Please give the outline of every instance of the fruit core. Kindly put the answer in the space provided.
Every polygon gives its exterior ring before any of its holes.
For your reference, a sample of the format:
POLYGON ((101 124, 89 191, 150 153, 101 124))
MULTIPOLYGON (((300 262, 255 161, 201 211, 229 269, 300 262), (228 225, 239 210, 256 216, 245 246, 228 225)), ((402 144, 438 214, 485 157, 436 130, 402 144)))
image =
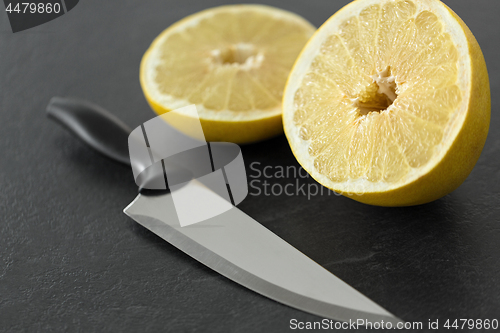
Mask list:
POLYGON ((212 62, 217 65, 224 66, 237 66, 244 70, 254 69, 259 67, 263 60, 264 56, 261 52, 257 52, 257 51, 253 45, 246 43, 239 43, 235 44, 231 44, 226 47, 219 49, 212 50, 211 54, 212 62))
POLYGON ((353 100, 353 105, 357 108, 360 115, 363 116, 371 112, 383 112, 389 108, 397 98, 397 85, 395 81, 395 77, 391 75, 391 69, 390 66, 383 70, 372 76, 373 82, 369 85, 360 93, 358 97, 353 100))

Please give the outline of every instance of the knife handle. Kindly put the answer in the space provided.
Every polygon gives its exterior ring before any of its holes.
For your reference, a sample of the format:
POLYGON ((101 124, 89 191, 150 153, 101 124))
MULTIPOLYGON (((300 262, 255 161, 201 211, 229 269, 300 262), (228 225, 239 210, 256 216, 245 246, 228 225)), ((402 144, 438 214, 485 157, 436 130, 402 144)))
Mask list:
MULTIPOLYGON (((98 152, 111 159, 126 165, 131 166, 128 143, 131 130, 128 126, 115 116, 103 108, 90 102, 70 98, 52 97, 46 110, 48 117, 60 124, 79 139, 98 152)), ((163 167, 163 172, 158 172, 157 163, 150 166, 143 166, 141 161, 133 159, 134 167, 142 171, 137 177, 136 182, 140 193, 148 195, 160 195, 169 190, 166 174, 170 174, 174 179, 192 179, 192 173, 187 170, 167 161, 162 161, 163 167)))
POLYGON ((108 111, 101 107, 90 102, 69 98, 53 97, 46 108, 47 116, 61 125, 78 138, 92 148, 107 157, 113 160, 126 165, 130 165, 128 145, 128 137, 132 130, 123 122, 108 111))

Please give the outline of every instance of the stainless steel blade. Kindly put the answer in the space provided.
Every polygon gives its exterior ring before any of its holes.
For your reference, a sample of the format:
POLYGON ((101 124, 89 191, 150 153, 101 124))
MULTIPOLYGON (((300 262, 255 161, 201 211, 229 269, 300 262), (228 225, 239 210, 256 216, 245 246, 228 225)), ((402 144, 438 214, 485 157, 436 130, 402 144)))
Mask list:
MULTIPOLYGON (((394 325, 402 321, 366 297, 303 254, 253 219, 235 207, 218 216, 197 224, 181 227, 178 221, 172 196, 168 194, 157 196, 140 195, 123 211, 129 216, 148 229, 197 260, 230 279, 256 292, 287 305, 323 317, 343 321, 363 319, 373 322, 390 322, 394 325)), ((225 200, 214 194, 213 200, 225 200)))

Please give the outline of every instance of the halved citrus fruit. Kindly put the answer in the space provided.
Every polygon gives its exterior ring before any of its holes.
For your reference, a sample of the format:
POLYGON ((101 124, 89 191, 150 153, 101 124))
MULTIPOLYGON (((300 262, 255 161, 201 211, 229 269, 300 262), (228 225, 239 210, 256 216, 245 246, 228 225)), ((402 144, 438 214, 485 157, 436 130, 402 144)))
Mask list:
POLYGON ((228 5, 205 10, 187 17, 162 32, 154 41, 143 57, 140 70, 140 80, 143 91, 153 110, 159 114, 191 104, 196 104, 206 140, 245 143, 262 140, 283 133, 281 103, 283 91, 289 72, 298 54, 316 29, 309 22, 297 15, 287 11, 263 5, 228 5))
POLYGON ((344 7, 319 28, 299 56, 289 77, 283 100, 283 119, 286 134, 293 152, 298 161, 318 182, 331 189, 364 203, 386 206, 401 206, 421 204, 435 200, 456 189, 470 173, 479 157, 487 136, 490 118, 490 91, 486 65, 478 43, 463 21, 443 3, 437 0, 357 0, 344 7))

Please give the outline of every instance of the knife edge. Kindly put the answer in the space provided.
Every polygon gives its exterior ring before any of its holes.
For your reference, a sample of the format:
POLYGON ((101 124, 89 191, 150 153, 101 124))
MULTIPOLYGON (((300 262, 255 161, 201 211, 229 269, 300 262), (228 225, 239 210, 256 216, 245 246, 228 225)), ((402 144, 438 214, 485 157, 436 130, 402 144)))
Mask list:
POLYGON ((262 295, 281 303, 300 310, 322 317, 340 321, 354 321, 359 319, 363 319, 367 321, 378 322, 382 321, 396 324, 403 321, 390 313, 389 312, 385 315, 363 311, 321 301, 296 293, 265 280, 240 267, 192 240, 174 227, 154 217, 133 213, 133 206, 140 195, 130 204, 123 212, 146 228, 198 261, 204 264, 225 277, 241 285, 262 295))

